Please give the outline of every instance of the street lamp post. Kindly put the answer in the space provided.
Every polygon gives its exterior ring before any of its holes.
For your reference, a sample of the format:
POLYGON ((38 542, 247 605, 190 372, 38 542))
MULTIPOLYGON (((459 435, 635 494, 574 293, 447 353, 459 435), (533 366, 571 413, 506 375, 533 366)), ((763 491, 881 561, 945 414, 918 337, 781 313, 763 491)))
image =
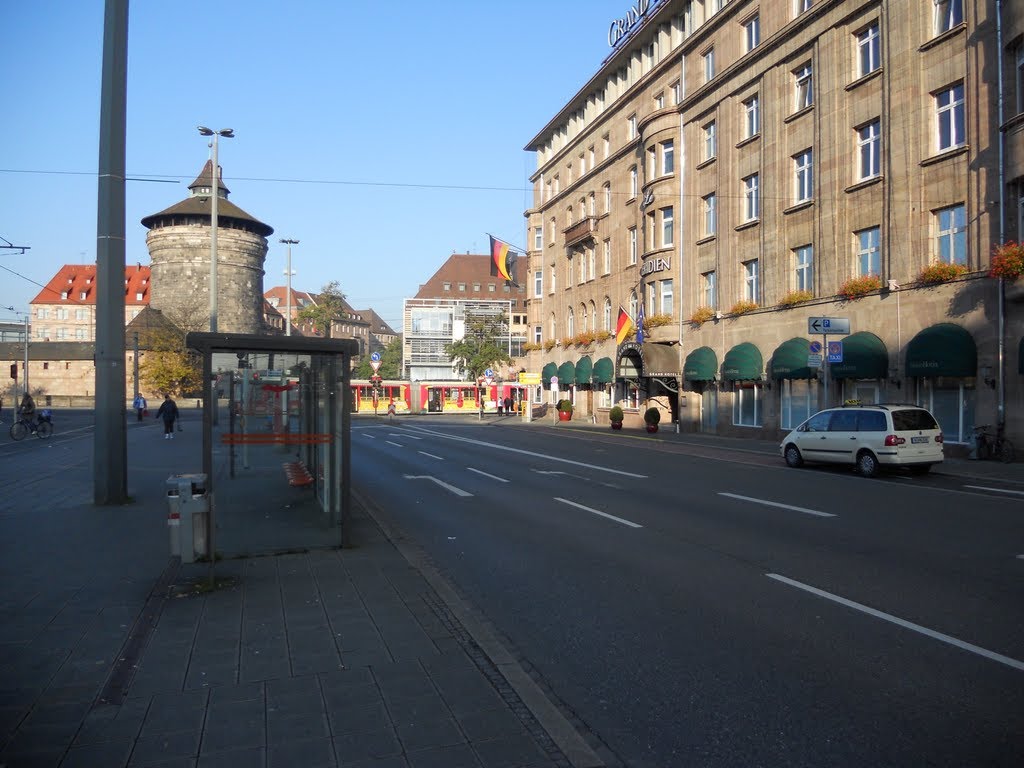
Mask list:
POLYGON ((204 126, 197 126, 201 135, 211 137, 212 159, 211 222, 210 248, 211 252, 210 295, 210 333, 217 333, 218 315, 217 295, 218 291, 217 278, 217 244, 219 188, 218 137, 233 138, 234 134, 231 128, 215 131, 204 126))
POLYGON ((30 312, 23 313, 11 306, 7 306, 6 309, 17 314, 24 314, 24 375, 23 380, 24 394, 29 393, 29 335, 30 329, 29 325, 30 317, 30 312))
POLYGON ((291 278, 295 273, 291 267, 291 245, 299 243, 299 240, 283 238, 280 242, 287 245, 287 264, 285 274, 287 278, 286 301, 286 336, 291 336, 291 309, 292 305, 291 296, 291 278))

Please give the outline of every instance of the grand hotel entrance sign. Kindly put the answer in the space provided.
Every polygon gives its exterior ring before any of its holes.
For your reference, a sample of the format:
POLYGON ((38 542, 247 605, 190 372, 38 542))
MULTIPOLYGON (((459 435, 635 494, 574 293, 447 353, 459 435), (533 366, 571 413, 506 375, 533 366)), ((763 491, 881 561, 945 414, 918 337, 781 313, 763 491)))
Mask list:
POLYGON ((637 0, 629 9, 626 15, 611 22, 608 34, 608 42, 611 47, 615 47, 642 21, 652 8, 658 4, 658 0, 637 0))

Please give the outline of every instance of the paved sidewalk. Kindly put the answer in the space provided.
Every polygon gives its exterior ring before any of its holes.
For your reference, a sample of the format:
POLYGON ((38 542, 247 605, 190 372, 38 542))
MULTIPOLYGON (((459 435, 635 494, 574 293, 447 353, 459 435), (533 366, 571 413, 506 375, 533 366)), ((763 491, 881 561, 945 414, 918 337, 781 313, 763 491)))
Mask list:
POLYGON ((353 514, 352 547, 219 562, 216 589, 205 589, 208 565, 181 565, 168 554, 164 482, 169 474, 194 471, 201 464, 199 422, 185 418, 185 432, 165 441, 154 424, 129 426, 129 490, 136 502, 123 508, 92 507, 91 436, 49 446, 47 471, 0 501, 0 534, 5 542, 0 574, 5 586, 0 610, 0 767, 231 766, 347 766, 367 768, 564 768, 603 765, 601 760, 463 606, 439 577, 406 545, 391 543, 360 503, 353 514))

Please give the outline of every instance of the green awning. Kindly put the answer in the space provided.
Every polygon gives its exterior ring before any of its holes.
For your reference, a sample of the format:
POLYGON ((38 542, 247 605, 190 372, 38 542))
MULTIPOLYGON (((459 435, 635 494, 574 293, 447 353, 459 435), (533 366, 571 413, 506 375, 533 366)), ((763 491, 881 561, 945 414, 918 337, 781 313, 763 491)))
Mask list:
POLYGON ((810 379, 816 376, 817 368, 808 367, 808 360, 810 341, 804 338, 795 337, 784 342, 774 351, 770 364, 770 376, 774 379, 810 379))
POLYGON ((590 356, 584 356, 575 364, 575 374, 577 383, 582 385, 585 384, 589 385, 591 382, 593 366, 590 356))
POLYGON ((889 364, 887 348, 882 340, 871 332, 858 332, 845 337, 838 337, 834 339, 843 343, 843 361, 839 363, 830 363, 829 371, 832 378, 876 379, 885 379, 888 375, 889 364))
POLYGON ((716 378, 718 369, 717 357, 714 351, 708 345, 696 349, 687 355, 683 368, 683 375, 686 380, 693 381, 712 381, 716 378))
POLYGON ((553 362, 548 362, 543 368, 541 374, 541 381, 544 387, 550 387, 550 380, 552 377, 557 375, 557 365, 553 362))
POLYGON ((573 363, 566 361, 559 366, 558 371, 559 387, 565 387, 570 386, 576 383, 575 367, 573 363))
POLYGON ((601 384, 605 384, 612 383, 614 379, 614 365, 611 359, 606 356, 597 360, 594 365, 592 377, 594 383, 601 384))
POLYGON ((756 346, 748 342, 743 342, 731 348, 725 355, 722 372, 724 380, 740 381, 761 379, 762 375, 763 362, 761 354, 756 346))
POLYGON ((977 353, 974 339, 966 329, 953 323, 941 323, 926 328, 918 333, 908 344, 906 355, 906 375, 916 377, 974 377, 977 371, 977 353))

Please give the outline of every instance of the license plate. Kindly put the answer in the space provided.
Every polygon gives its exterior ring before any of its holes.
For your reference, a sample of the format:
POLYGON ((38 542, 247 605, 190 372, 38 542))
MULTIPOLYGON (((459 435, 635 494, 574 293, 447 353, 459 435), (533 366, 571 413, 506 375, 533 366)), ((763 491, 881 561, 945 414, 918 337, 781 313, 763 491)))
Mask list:
POLYGON ((925 443, 929 442, 929 437, 925 436, 916 436, 911 438, 911 442, 915 444, 925 443))

